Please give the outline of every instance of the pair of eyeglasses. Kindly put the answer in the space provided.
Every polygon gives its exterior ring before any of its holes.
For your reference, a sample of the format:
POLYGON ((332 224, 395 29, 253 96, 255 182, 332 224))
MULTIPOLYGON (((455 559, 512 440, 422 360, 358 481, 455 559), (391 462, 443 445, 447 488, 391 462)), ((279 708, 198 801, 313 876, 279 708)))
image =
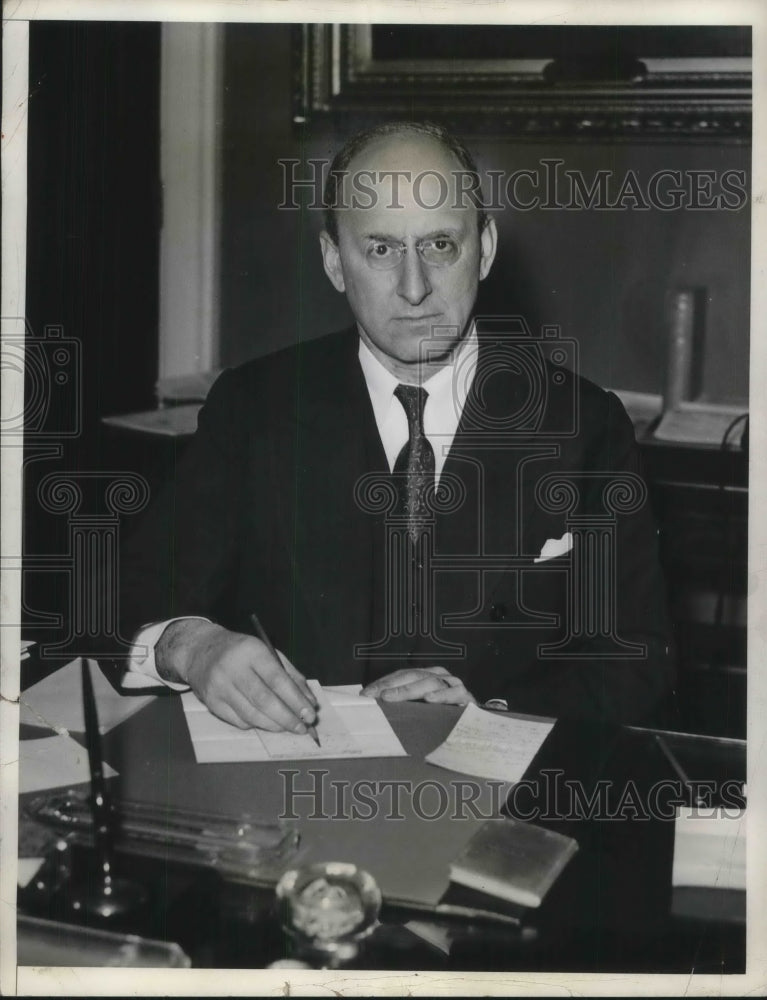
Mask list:
MULTIPOLYGON (((444 267, 453 264, 459 259, 461 252, 461 244, 451 236, 437 236, 419 240, 415 243, 415 247, 422 260, 430 267, 444 267)), ((402 261, 408 250, 407 246, 401 242, 376 239, 371 241, 366 250, 366 261, 371 268, 379 270, 388 270, 397 267, 402 261)))

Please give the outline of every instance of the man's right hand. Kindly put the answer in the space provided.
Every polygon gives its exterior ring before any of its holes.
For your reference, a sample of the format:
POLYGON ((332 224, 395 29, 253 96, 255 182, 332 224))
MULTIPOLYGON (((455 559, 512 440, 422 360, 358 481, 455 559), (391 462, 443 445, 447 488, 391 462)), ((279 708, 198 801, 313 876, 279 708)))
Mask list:
POLYGON ((158 641, 155 651, 157 672, 164 679, 188 684, 210 711, 225 721, 242 729, 257 728, 273 731, 308 732, 307 727, 315 722, 317 703, 304 677, 286 658, 281 656, 283 667, 279 666, 264 643, 256 637, 230 631, 212 623, 198 619, 181 619, 169 624, 158 641))

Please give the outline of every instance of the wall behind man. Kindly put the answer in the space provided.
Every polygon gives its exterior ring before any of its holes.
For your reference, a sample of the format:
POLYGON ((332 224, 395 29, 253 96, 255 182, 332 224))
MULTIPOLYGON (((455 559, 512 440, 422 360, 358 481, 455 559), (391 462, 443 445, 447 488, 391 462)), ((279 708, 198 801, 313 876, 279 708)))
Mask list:
MULTIPOLYGON (((560 324, 563 335, 578 340, 581 372, 602 385, 648 392, 662 392, 666 354, 666 320, 669 297, 680 288, 697 288, 702 343, 698 361, 701 399, 745 402, 748 392, 750 204, 738 210, 550 210, 496 212, 501 244, 493 271, 481 288, 477 309, 480 314, 523 314, 534 331, 540 324, 560 324)), ((307 131, 296 130, 291 121, 290 25, 235 25, 227 28, 224 115, 221 323, 220 361, 231 365, 331 331, 352 322, 344 297, 333 291, 322 270, 317 237, 322 221, 319 211, 279 209, 284 199, 282 159, 331 158, 346 133, 314 125, 307 131)), ((619 181, 632 169, 643 184, 658 170, 750 171, 750 148, 716 142, 694 145, 682 143, 580 144, 557 141, 525 143, 498 137, 467 137, 482 169, 543 171, 543 159, 564 159, 561 170, 580 170, 589 184, 598 170, 609 170, 619 181)), ((527 197, 530 188, 521 183, 519 193, 527 197)))
POLYGON ((73 520, 105 514, 107 485, 143 467, 118 449, 99 419, 104 415, 152 408, 157 375, 158 275, 158 234, 160 225, 159 128, 160 24, 154 23, 37 20, 30 23, 29 56, 27 256, 26 315, 28 326, 25 363, 24 557, 30 559, 23 577, 22 632, 32 638, 53 642, 64 638, 56 621, 61 615, 63 629, 75 628, 67 611, 76 599, 69 586, 78 579, 66 562, 74 557, 71 538, 73 520), (40 491, 48 476, 60 475, 82 501, 74 514, 63 505, 43 502, 40 491))

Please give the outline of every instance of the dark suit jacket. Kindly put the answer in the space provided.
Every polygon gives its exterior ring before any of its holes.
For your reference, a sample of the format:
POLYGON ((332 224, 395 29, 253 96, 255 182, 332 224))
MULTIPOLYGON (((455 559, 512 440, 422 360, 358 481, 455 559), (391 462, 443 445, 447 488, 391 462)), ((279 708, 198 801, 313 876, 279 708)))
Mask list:
POLYGON ((477 373, 439 485, 444 488, 432 531, 434 622, 419 635, 406 635, 392 614, 392 524, 382 503, 390 476, 358 358, 357 332, 349 329, 222 373, 200 413, 198 429, 174 476, 131 539, 122 557, 121 632, 127 638, 142 624, 181 615, 203 615, 238 631, 249 631, 248 614, 255 609, 273 640, 306 675, 330 684, 364 682, 407 663, 444 665, 480 700, 502 696, 518 711, 625 721, 642 721, 668 689, 672 672, 655 530, 639 478, 633 428, 618 399, 559 365, 544 361, 535 340, 506 344, 482 337, 477 373), (545 563, 534 563, 547 539, 559 539, 569 530, 576 541, 572 552, 545 563))

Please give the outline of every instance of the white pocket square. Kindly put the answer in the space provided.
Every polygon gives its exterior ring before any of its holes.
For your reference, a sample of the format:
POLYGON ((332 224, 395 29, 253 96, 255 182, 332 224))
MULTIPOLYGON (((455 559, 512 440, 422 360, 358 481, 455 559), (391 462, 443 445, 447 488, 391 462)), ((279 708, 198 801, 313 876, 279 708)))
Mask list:
POLYGON ((534 559, 534 563, 542 562, 565 554, 571 550, 573 546, 573 538, 571 532, 567 532, 559 539, 547 539, 538 557, 534 559))

